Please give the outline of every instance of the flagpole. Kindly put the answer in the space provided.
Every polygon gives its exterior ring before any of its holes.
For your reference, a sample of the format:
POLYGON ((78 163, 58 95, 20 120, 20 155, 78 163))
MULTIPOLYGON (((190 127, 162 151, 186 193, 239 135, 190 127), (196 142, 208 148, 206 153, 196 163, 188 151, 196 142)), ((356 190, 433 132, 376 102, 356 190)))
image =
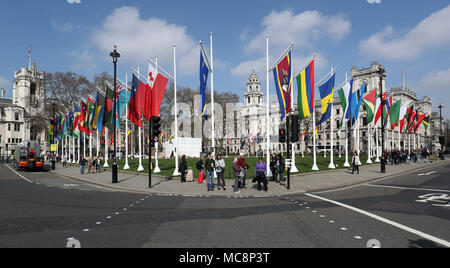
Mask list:
POLYGON ((211 98, 212 118, 212 147, 214 155, 215 155, 216 151, 215 144, 215 123, 214 104, 214 72, 213 53, 213 34, 214 33, 210 32, 210 50, 211 70, 211 98))
MULTIPOLYGON (((334 145, 334 107, 334 96, 333 98, 334 93, 334 89, 331 90, 333 90, 331 104, 330 126, 331 138, 331 142, 330 159, 330 163, 328 167, 330 169, 334 169, 336 168, 334 164, 334 153, 333 149, 334 145)), ((335 69, 332 65, 331 70, 334 71, 335 71, 335 69)), ((326 148, 325 146, 325 150, 326 152, 326 148)))
POLYGON ((179 167, 178 156, 178 119, 177 96, 177 81, 176 52, 176 46, 174 43, 173 48, 173 52, 174 58, 173 56, 174 64, 173 66, 174 70, 174 98, 175 118, 175 169, 173 175, 173 176, 177 176, 180 175, 179 170, 178 172, 179 167))
MULTIPOLYGON (((316 128, 315 117, 315 101, 313 100, 313 135, 313 165, 312 170, 314 171, 318 171, 319 169, 317 165, 316 154, 316 141, 315 132, 316 128)), ((313 89, 314 91, 314 88, 313 89)))
MULTIPOLYGON (((138 126, 139 132, 139 166, 137 170, 139 172, 145 171, 142 165, 142 149, 143 143, 142 145, 143 130, 142 128, 138 126)), ((140 75, 140 68, 138 65, 137 70, 138 75, 140 75)), ((151 173, 151 170, 149 170, 149 173, 151 173)))
MULTIPOLYGON (((160 173, 161 171, 159 167, 158 155, 159 153, 159 141, 157 142, 155 142, 155 167, 153 172, 156 173, 160 173)), ((155 66, 157 72, 158 70, 158 57, 155 57, 155 66)), ((149 139, 153 139, 153 137, 151 137, 151 133, 149 131, 149 139)), ((149 154, 150 155, 151 153, 151 148, 149 154)))
POLYGON ((72 154, 73 154, 72 163, 75 164, 77 163, 75 158, 76 158, 75 142, 75 137, 72 137, 72 143, 73 147, 72 154))
MULTIPOLYGON (((296 141, 293 141, 292 144, 292 150, 291 167, 290 172, 293 173, 298 173, 299 171, 296 166, 295 161, 295 145, 296 141)), ((291 87, 291 114, 293 114, 294 110, 294 93, 291 87)), ((293 88, 292 81, 292 64, 291 62, 291 67, 289 72, 291 75, 290 83, 293 88)), ((293 129, 292 132, 294 131, 293 129)), ((296 131, 298 131, 297 129, 296 131)))
POLYGON ((109 137, 108 133, 109 135, 109 129, 105 127, 105 140, 104 138, 105 144, 105 162, 103 166, 104 168, 108 168, 109 167, 108 160, 109 155, 108 154, 108 148, 109 150, 108 145, 109 137))
MULTIPOLYGON (((130 169, 128 161, 128 128, 129 130, 128 123, 128 103, 126 106, 126 110, 125 127, 126 127, 125 134, 125 165, 123 169, 126 170, 130 169)), ((126 73, 125 82, 125 90, 128 90, 128 73, 126 73)))
POLYGON ((376 135, 375 133, 376 141, 376 158, 375 162, 378 163, 380 163, 380 159, 379 158, 380 154, 379 149, 379 142, 378 140, 379 136, 378 127, 379 126, 375 125, 376 135))
POLYGON ((77 163, 80 163, 80 146, 81 148, 80 143, 80 134, 77 139, 77 144, 78 148, 77 148, 78 150, 77 163))
POLYGON ((71 155, 70 144, 70 136, 66 136, 66 137, 68 140, 67 139, 65 146, 66 144, 67 149, 66 150, 67 157, 67 161, 70 165, 71 161, 71 157, 70 153, 71 155))
POLYGON ((92 157, 92 130, 89 135, 89 153, 91 159, 92 157))
POLYGON ((87 134, 83 133, 83 155, 85 158, 86 154, 86 135, 87 134))
POLYGON ((371 137, 370 133, 371 135, 370 129, 371 131, 371 125, 373 124, 368 124, 367 129, 368 145, 368 159, 366 163, 368 164, 372 164, 372 159, 371 161, 372 156, 371 147, 371 137))
POLYGON ((97 128, 96 130, 96 148, 97 146, 96 155, 98 159, 99 155, 100 147, 99 143, 100 145, 99 136, 99 132, 97 128))
MULTIPOLYGON (((269 89, 269 39, 270 35, 266 35, 266 140, 267 138, 266 147, 266 166, 270 167, 270 115, 270 103, 269 98, 270 100, 269 89)), ((268 173, 268 177, 272 177, 273 175, 270 168, 269 168, 268 167, 267 173, 268 173)))
MULTIPOLYGON (((344 167, 350 167, 350 166, 348 159, 348 141, 349 130, 348 126, 349 124, 349 120, 345 121, 345 160, 344 167)), ((345 118, 346 118, 346 114, 344 114, 343 115, 343 121, 342 119, 343 123, 345 118)), ((346 81, 348 81, 348 75, 346 72, 346 81)), ((349 94, 351 97, 352 92, 350 92, 349 94)), ((347 106, 349 106, 349 103, 347 103, 347 106)), ((347 110, 351 107, 349 107, 345 110, 347 110)), ((348 100, 345 101, 348 102, 348 100)), ((343 112, 345 113, 345 111, 343 112)))

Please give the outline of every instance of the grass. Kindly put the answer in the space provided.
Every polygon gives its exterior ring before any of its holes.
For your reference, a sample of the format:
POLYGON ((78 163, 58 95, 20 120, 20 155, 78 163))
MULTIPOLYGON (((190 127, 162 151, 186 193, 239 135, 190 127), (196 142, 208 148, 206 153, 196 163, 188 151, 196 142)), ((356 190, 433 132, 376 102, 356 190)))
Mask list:
MULTIPOLYGON (((311 170, 313 161, 312 155, 305 155, 304 159, 300 155, 296 155, 296 166, 300 173, 307 173, 316 172, 311 170)), ((167 177, 172 176, 175 168, 175 159, 159 159, 159 167, 161 171, 158 175, 167 177)), ((328 154, 326 158, 318 154, 317 157, 317 164, 320 171, 332 170, 327 167, 330 162, 330 155, 328 154)), ((224 158, 226 164, 225 179, 233 179, 232 168, 232 162, 235 157, 224 158)), ((248 173, 250 177, 253 176, 255 166, 259 158, 257 157, 245 157, 246 162, 250 167, 248 173)), ((337 154, 334 157, 334 163, 337 169, 343 169, 345 161, 345 154, 340 159, 337 154)), ((195 167, 196 162, 200 159, 196 158, 194 159, 187 159, 188 168, 192 169, 194 173, 194 177, 198 177, 198 172, 195 167)), ((138 159, 129 159, 128 163, 130 167, 129 172, 137 172, 139 161, 138 159)), ((145 170, 141 173, 148 174, 148 159, 143 159, 141 163, 145 170)), ((119 170, 123 170, 126 161, 123 159, 118 162, 119 166, 119 170)), ((362 156, 361 159, 362 166, 366 165, 367 157, 362 156)), ((110 167, 112 166, 112 161, 111 158, 108 162, 110 167)), ((155 160, 152 158, 153 166, 154 167, 155 160)), ((351 157, 349 155, 349 162, 351 161, 351 157)), ((263 158, 265 162, 267 160, 263 158)))

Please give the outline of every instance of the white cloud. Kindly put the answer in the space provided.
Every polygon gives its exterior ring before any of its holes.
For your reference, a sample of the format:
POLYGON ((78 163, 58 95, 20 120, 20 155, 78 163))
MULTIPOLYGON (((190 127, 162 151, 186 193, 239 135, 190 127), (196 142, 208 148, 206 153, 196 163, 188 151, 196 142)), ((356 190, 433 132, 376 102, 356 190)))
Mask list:
POLYGON ((0 88, 2 88, 9 89, 7 88, 11 85, 11 81, 2 77, 0 77, 0 88))
POLYGON ((76 70, 91 71, 95 69, 96 65, 94 56, 89 50, 85 49, 83 50, 77 50, 70 52, 71 56, 77 59, 77 63, 69 67, 73 70, 76 70))
MULTIPOLYGON (((431 97, 433 101, 433 106, 436 111, 436 107, 441 103, 445 104, 450 102, 450 68, 446 70, 436 70, 429 73, 424 76, 420 81, 417 88, 420 93, 427 96, 431 97)), ((450 117, 450 109, 446 109, 446 118, 450 117)))
POLYGON ((199 53, 198 44, 187 32, 186 27, 180 25, 170 24, 166 21, 154 17, 147 19, 141 18, 138 8, 132 7, 123 7, 114 10, 111 14, 106 17, 100 28, 94 31, 91 38, 95 46, 102 51, 112 51, 113 45, 117 45, 122 57, 121 60, 129 64, 138 65, 146 62, 146 57, 151 57, 158 56, 159 62, 167 68, 173 65, 173 44, 177 44, 177 67, 179 71, 188 74, 195 74, 198 70, 199 53))
POLYGON ((67 0, 67 3, 72 4, 81 4, 81 0, 67 0))
POLYGON ((333 16, 328 16, 324 15, 318 11, 305 11, 296 15, 291 11, 286 10, 281 12, 273 11, 262 20, 263 31, 250 41, 245 50, 250 53, 255 52, 265 52, 265 34, 270 35, 270 47, 278 51, 284 49, 290 42, 294 42, 296 49, 312 48, 313 42, 318 40, 327 38, 336 41, 340 40, 346 36, 351 31, 351 22, 346 19, 344 15, 340 14, 333 16))
POLYGON ((72 33, 72 32, 81 30, 85 27, 83 27, 79 25, 75 25, 69 22, 63 23, 52 22, 52 28, 57 31, 59 32, 68 33, 72 33))
POLYGON ((390 25, 384 28, 381 32, 374 34, 368 38, 359 43, 360 53, 370 57, 402 60, 418 58, 425 51, 435 47, 450 45, 450 5, 432 14, 421 22, 415 27, 404 35, 398 38, 393 38, 394 34, 394 29, 390 25))

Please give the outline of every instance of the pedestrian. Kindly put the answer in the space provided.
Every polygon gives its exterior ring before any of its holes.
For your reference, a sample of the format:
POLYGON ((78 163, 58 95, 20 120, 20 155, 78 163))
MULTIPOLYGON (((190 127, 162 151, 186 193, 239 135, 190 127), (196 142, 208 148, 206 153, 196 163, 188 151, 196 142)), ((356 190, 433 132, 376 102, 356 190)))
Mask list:
POLYGON ((205 169, 207 173, 207 187, 208 191, 214 191, 214 172, 216 167, 215 164, 214 155, 212 152, 209 156, 209 157, 205 162, 205 169))
POLYGON ((355 150, 353 155, 352 162, 353 167, 352 172, 353 175, 356 170, 357 174, 359 174, 359 167, 361 164, 359 156, 356 150, 355 150))
POLYGON ((199 174, 204 172, 204 155, 202 154, 200 155, 200 159, 201 160, 197 161, 196 166, 196 168, 199 174))
POLYGON ((233 163, 233 173, 235 180, 235 182, 233 186, 234 193, 240 193, 239 187, 239 183, 241 170, 239 165, 238 164, 238 158, 234 158, 233 163))
POLYGON ((66 167, 67 166, 67 162, 66 159, 67 161, 65 154, 62 159, 63 165, 63 167, 66 167))
POLYGON ((270 167, 272 174, 272 180, 276 180, 277 176, 277 157, 275 153, 273 153, 271 159, 270 163, 270 167))
POLYGON ((95 161, 96 173, 99 173, 100 171, 100 165, 101 161, 99 157, 96 157, 95 161))
MULTIPOLYGON (((246 163, 244 156, 244 153, 240 153, 240 156, 238 160, 238 166, 239 166, 241 171, 246 171, 244 170, 248 168, 247 166, 246 163)), ((246 188, 245 185, 246 185, 245 180, 246 182, 246 176, 243 176, 241 186, 240 184, 240 188, 246 188)))
POLYGON ((81 156, 80 164, 80 168, 81 174, 84 174, 85 173, 85 169, 86 161, 84 157, 85 156, 81 156))
POLYGON ((277 159, 277 182, 284 181, 283 172, 284 174, 284 160, 281 154, 282 153, 279 153, 277 159))
POLYGON ((88 173, 91 174, 91 170, 93 174, 95 172, 94 165, 94 160, 91 156, 88 161, 88 173))
POLYGON ((181 162, 178 170, 181 174, 181 183, 185 183, 186 181, 186 175, 188 168, 186 159, 186 155, 182 155, 181 160, 181 162))
POLYGON ((217 181, 218 190, 220 190, 220 186, 222 185, 222 188, 225 192, 226 188, 224 176, 225 174, 225 160, 223 159, 222 158, 220 154, 218 154, 215 163, 216 167, 217 181))
POLYGON ((255 169, 255 177, 258 183, 258 191, 261 191, 261 182, 264 186, 264 191, 268 192, 267 181, 267 168, 266 164, 263 160, 263 158, 259 158, 259 162, 256 164, 255 169))

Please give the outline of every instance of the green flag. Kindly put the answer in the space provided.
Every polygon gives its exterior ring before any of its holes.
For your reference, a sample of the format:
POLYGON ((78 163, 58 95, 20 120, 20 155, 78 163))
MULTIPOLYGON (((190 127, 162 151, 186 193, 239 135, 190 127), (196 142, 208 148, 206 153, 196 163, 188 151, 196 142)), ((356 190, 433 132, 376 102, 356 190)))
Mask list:
POLYGON ((113 130, 113 120, 112 122, 113 114, 113 104, 114 92, 111 88, 107 87, 105 87, 106 96, 105 103, 104 118, 103 123, 104 121, 104 126, 107 128, 111 131, 113 130))
POLYGON ((390 118, 391 128, 392 130, 396 128, 399 124, 400 111, 401 107, 401 100, 399 100, 393 105, 392 105, 390 113, 390 118))

